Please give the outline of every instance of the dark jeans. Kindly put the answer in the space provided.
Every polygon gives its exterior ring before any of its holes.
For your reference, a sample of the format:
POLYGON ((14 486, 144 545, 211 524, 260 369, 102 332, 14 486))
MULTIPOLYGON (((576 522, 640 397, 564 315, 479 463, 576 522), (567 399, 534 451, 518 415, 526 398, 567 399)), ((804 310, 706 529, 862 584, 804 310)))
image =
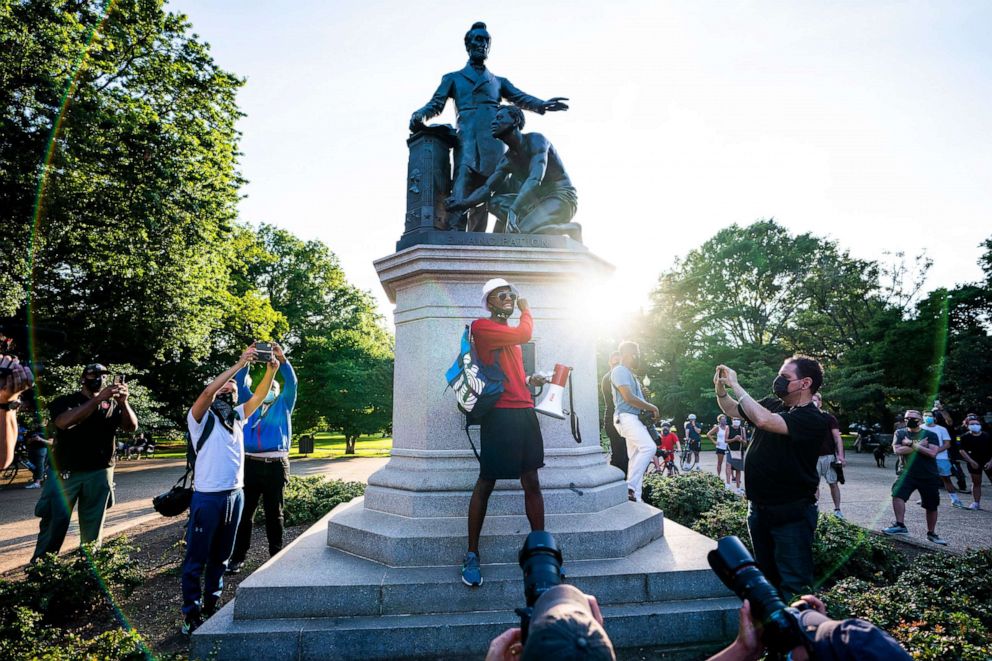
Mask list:
POLYGON ((787 601, 793 596, 801 595, 810 591, 814 577, 812 547, 817 519, 817 507, 815 503, 805 499, 786 504, 765 506, 749 503, 747 523, 756 562, 771 583, 778 588, 787 601))
POLYGON ((212 610, 217 604, 221 596, 223 587, 223 576, 227 568, 244 503, 242 489, 211 493, 193 492, 186 539, 187 545, 182 570, 181 585, 183 601, 182 610, 184 615, 202 608, 212 610), (204 583, 202 593, 200 582, 202 574, 204 583), (206 597, 201 604, 201 596, 205 593, 206 597))
POLYGON ((34 467, 32 471, 33 480, 37 482, 41 481, 46 469, 48 450, 48 446, 41 444, 30 444, 28 447, 28 454, 29 460, 34 467))
POLYGON ((604 422, 604 427, 610 443, 611 453, 610 464, 615 467, 619 468, 623 473, 625 477, 628 470, 629 458, 627 452, 626 442, 616 429, 611 415, 604 422))
POLYGON ((266 462, 245 457, 244 493, 245 501, 244 512, 238 529, 231 564, 243 563, 250 547, 254 515, 261 498, 264 509, 266 530, 270 557, 279 552, 283 546, 284 519, 283 512, 285 486, 288 482, 290 471, 288 458, 266 462))

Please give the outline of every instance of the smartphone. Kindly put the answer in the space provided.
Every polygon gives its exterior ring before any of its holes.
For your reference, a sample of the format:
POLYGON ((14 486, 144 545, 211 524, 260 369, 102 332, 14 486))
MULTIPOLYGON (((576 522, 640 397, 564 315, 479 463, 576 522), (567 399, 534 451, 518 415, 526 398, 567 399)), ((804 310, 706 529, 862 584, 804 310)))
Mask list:
POLYGON ((126 380, 126 375, 122 374, 118 374, 113 377, 113 385, 120 385, 125 384, 126 380))
POLYGON ((273 355, 271 343, 268 342, 256 341, 254 345, 257 353, 257 361, 266 363, 270 361, 273 355))

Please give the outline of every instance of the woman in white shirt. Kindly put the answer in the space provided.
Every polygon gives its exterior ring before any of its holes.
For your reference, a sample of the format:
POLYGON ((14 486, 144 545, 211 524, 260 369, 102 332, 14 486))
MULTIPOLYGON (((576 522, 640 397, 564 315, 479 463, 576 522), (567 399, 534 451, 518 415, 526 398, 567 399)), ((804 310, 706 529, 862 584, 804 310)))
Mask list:
POLYGON ((716 474, 723 479, 723 465, 724 459, 728 452, 728 445, 729 431, 726 416, 722 414, 718 416, 717 424, 712 427, 706 435, 713 441, 716 449, 717 459, 716 474))

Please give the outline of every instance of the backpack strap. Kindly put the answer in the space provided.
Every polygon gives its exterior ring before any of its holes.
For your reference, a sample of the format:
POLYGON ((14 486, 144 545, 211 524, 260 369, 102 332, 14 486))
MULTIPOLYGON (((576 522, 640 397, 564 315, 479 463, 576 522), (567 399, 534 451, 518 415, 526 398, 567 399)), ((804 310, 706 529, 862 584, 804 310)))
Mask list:
POLYGON ((195 456, 198 456, 208 438, 212 432, 215 425, 215 417, 212 411, 208 409, 206 413, 207 420, 201 433, 195 444, 195 455, 192 462, 187 461, 187 465, 186 472, 180 480, 184 486, 186 482, 188 476, 192 483, 192 476, 195 476, 195 456))
POLYGON ((470 423, 467 417, 466 418, 465 432, 471 446, 473 452, 477 460, 481 465, 481 458, 476 448, 469 432, 470 423))

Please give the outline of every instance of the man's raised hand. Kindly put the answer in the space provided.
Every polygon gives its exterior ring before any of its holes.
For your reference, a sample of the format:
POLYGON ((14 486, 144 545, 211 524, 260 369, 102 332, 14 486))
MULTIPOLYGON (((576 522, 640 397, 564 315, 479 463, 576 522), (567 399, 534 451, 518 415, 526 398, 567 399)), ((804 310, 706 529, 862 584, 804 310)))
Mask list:
POLYGON ((17 398, 20 393, 32 387, 34 380, 31 370, 27 367, 19 363, 18 359, 14 356, 2 355, 0 359, 0 369, 9 370, 9 374, 0 378, 0 402, 6 402, 17 398))
POLYGON ((545 102, 542 108, 545 111, 564 111, 569 109, 569 106, 564 101, 570 100, 566 97, 553 97, 545 102))
POLYGON ((253 345, 246 348, 240 357, 238 363, 243 366, 255 361, 257 356, 257 351, 253 345))
POLYGON ((272 343, 273 354, 280 364, 284 364, 287 360, 284 352, 281 346, 277 343, 272 343))

